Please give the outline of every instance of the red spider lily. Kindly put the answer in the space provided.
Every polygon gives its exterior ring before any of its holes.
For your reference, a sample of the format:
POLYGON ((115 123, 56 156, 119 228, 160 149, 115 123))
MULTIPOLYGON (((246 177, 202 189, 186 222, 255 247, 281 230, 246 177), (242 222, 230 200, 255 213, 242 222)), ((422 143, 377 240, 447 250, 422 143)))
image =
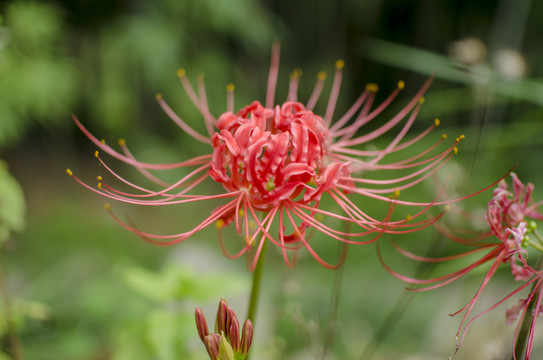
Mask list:
POLYGON ((156 206, 225 199, 226 203, 217 207, 197 225, 188 231, 170 235, 158 235, 145 232, 121 220, 108 208, 113 217, 124 227, 151 243, 159 245, 171 245, 181 242, 211 224, 215 224, 219 230, 232 223, 245 240, 242 249, 233 255, 228 253, 220 235, 221 247, 229 258, 236 258, 248 251, 253 255, 249 269, 254 269, 265 241, 270 241, 281 249, 285 263, 289 266, 295 265, 298 248, 305 248, 320 263, 329 269, 341 266, 344 256, 335 264, 328 263, 319 256, 310 244, 308 229, 312 228, 346 244, 365 244, 373 242, 385 233, 407 233, 428 227, 444 214, 425 216, 433 205, 441 205, 451 201, 410 202, 398 199, 399 192, 420 183, 441 168, 457 151, 456 146, 463 136, 441 149, 437 149, 447 136, 442 136, 432 145, 420 152, 392 162, 384 162, 387 155, 408 150, 440 124, 438 119, 424 131, 411 139, 405 140, 423 102, 423 95, 431 83, 431 78, 391 120, 360 136, 357 131, 384 111, 404 87, 403 81, 381 104, 372 109, 377 86, 371 83, 346 113, 333 122, 336 103, 339 95, 344 62, 338 59, 330 95, 323 117, 312 112, 320 97, 325 79, 324 73, 319 73, 313 92, 305 105, 297 100, 297 94, 300 72, 296 71, 292 74, 286 103, 277 106, 274 99, 279 66, 279 46, 273 46, 265 106, 256 101, 235 113, 233 85, 227 86, 227 111, 217 118, 209 111, 203 79, 198 79, 197 91, 192 87, 183 70, 177 71, 181 82, 191 100, 202 115, 208 131, 207 137, 193 130, 173 111, 159 94, 156 99, 168 116, 188 134, 211 147, 211 153, 178 163, 152 164, 137 160, 121 140, 121 153, 94 137, 74 115, 73 120, 85 135, 107 154, 134 167, 161 189, 157 191, 142 187, 123 178, 106 165, 97 152, 96 156, 105 169, 132 190, 123 192, 111 186, 100 177, 98 190, 73 177, 84 186, 108 198, 132 204, 156 206), (352 196, 381 200, 390 207, 383 219, 377 219, 356 204, 352 196), (190 168, 189 174, 172 184, 165 183, 149 171, 190 168), (356 148, 389 132, 404 122, 386 147, 378 150, 361 150, 356 148), (200 184, 209 179, 221 184, 225 191, 212 195, 194 194, 200 184), (415 214, 400 220, 391 220, 391 213, 397 205, 416 207, 415 214), (405 171, 403 176, 392 175, 387 180, 374 180, 362 175, 374 171, 393 172, 405 171), (319 207, 324 197, 333 200, 340 209, 336 213, 319 207), (349 232, 334 227, 337 222, 346 222, 357 226, 360 230, 349 232))
POLYGON ((507 186, 506 182, 502 180, 494 191, 492 199, 488 205, 486 215, 486 220, 489 225, 491 230, 494 235, 501 239, 505 235, 505 229, 517 226, 527 218, 538 220, 543 220, 543 215, 538 210, 538 206, 542 203, 533 201, 532 196, 534 185, 529 183, 525 186, 514 172, 511 175, 513 182, 513 193, 507 190, 507 186))
MULTIPOLYGON (((535 202, 531 197, 533 190, 533 185, 529 183, 525 187, 515 174, 511 173, 513 181, 513 194, 507 190, 507 185, 503 179, 494 191, 493 196, 487 207, 485 218, 491 230, 472 239, 463 238, 446 231, 445 227, 440 227, 441 232, 445 234, 452 240, 465 245, 471 245, 475 249, 456 255, 438 258, 431 258, 417 255, 407 251, 393 243, 394 247, 402 254, 416 261, 436 263, 448 261, 464 257, 478 252, 487 250, 488 252, 470 265, 446 275, 430 279, 415 279, 400 274, 391 269, 384 261, 379 251, 380 262, 393 275, 406 282, 426 286, 410 290, 423 291, 438 288, 456 280, 482 265, 488 262, 492 261, 491 265, 477 291, 467 304, 451 316, 465 312, 457 333, 457 352, 470 325, 481 316, 492 310, 529 285, 534 284, 533 290, 528 297, 506 311, 506 318, 508 323, 512 322, 518 317, 518 313, 523 309, 523 318, 531 302, 535 301, 536 316, 542 314, 541 291, 543 272, 534 270, 527 262, 527 250, 523 247, 527 245, 525 234, 535 229, 528 227, 527 221, 531 219, 541 220, 543 217, 537 208, 542 202, 535 202), (505 263, 510 265, 511 271, 517 281, 525 281, 522 285, 491 307, 467 321, 472 309, 487 285, 500 266, 505 263), (499 242, 481 242, 492 235, 496 236, 499 242)), ((531 325, 525 359, 529 359, 532 347, 534 326, 535 326, 535 315, 531 325)), ((518 335, 518 326, 514 338, 518 335)))

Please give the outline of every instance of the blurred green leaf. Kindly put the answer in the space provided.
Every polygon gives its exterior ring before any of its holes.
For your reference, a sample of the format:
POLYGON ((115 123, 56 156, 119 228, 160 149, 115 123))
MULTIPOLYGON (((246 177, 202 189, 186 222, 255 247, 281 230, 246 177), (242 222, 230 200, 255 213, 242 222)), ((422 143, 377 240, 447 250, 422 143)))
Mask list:
POLYGON ((0 127, 0 145, 5 145, 18 138, 33 119, 45 123, 69 116, 69 109, 74 100, 77 77, 72 63, 62 51, 61 43, 64 35, 61 17, 57 8, 50 4, 27 1, 16 1, 7 6, 5 17, 6 28, 2 28, 2 34, 8 34, 1 37, 2 47, 0 51, 0 127))
POLYGON ((367 38, 362 42, 361 53, 364 57, 396 67, 420 73, 429 76, 434 75, 438 78, 458 83, 486 87, 492 92, 510 99, 527 101, 539 105, 543 105, 543 82, 532 79, 513 81, 504 79, 497 75, 488 65, 482 64, 471 66, 459 64, 447 57, 430 51, 377 39, 367 38))
POLYGON ((5 18, 5 24, 10 30, 13 41, 18 44, 21 51, 29 52, 34 54, 50 50, 45 45, 50 45, 60 36, 62 29, 58 9, 50 4, 32 1, 15 1, 8 7, 5 18))
POLYGON ((154 273, 145 269, 134 267, 127 269, 124 273, 124 279, 128 285, 142 295, 154 301, 162 302, 166 302, 174 300, 184 300, 188 299, 200 301, 208 300, 217 294, 222 294, 227 295, 243 289, 244 282, 240 277, 233 274, 211 274, 204 277, 187 267, 183 267, 172 265, 168 265, 158 273, 154 273))
POLYGON ((150 314, 148 319, 149 323, 148 334, 150 342, 158 359, 163 360, 169 360, 186 359, 189 353, 187 343, 198 338, 194 321, 194 316, 192 312, 183 311, 179 312, 174 310, 161 309, 155 311, 150 314))
POLYGON ((25 216, 26 206, 23 192, 21 187, 17 181, 8 171, 6 163, 0 160, 0 245, 7 240, 12 231, 22 231, 25 224, 25 216))

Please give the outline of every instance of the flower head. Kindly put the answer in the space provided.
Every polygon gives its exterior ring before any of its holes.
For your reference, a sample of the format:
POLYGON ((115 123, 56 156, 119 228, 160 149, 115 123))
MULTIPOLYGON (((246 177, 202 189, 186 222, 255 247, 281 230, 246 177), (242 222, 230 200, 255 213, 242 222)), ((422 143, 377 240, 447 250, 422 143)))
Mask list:
POLYGON ((223 251, 229 258, 236 258, 247 252, 253 256, 249 267, 254 270, 264 242, 270 241, 281 249, 285 263, 290 266, 295 265, 298 249, 304 248, 322 265, 331 268, 341 265, 343 257, 334 265, 320 257, 310 243, 311 236, 307 230, 313 228, 330 237, 348 244, 366 244, 374 241, 385 233, 405 233, 425 228, 435 222, 443 213, 425 216, 429 208, 456 200, 417 202, 399 200, 400 192, 421 182, 436 172, 458 151, 456 146, 463 136, 445 146, 441 146, 447 136, 440 136, 434 144, 415 154, 409 152, 417 142, 439 125, 437 118, 424 132, 405 140, 423 102, 422 96, 431 83, 429 79, 418 92, 394 117, 372 130, 359 133, 360 129, 384 111, 404 87, 403 81, 379 106, 373 107, 377 85, 371 83, 346 113, 333 122, 336 104, 339 94, 344 63, 337 61, 330 94, 324 115, 316 115, 314 108, 320 97, 326 76, 319 72, 313 92, 305 104, 297 99, 300 71, 295 71, 291 77, 287 99, 283 104, 275 104, 275 90, 279 66, 279 46, 274 44, 265 104, 256 101, 234 112, 234 85, 227 86, 227 111, 215 118, 208 107, 203 79, 199 77, 197 91, 192 87, 183 69, 178 72, 180 80, 190 98, 203 117, 208 132, 207 136, 196 132, 174 112, 159 94, 156 100, 168 116, 193 138, 210 146, 210 154, 171 164, 152 164, 137 160, 123 141, 119 142, 122 151, 118 152, 92 135, 74 115, 74 122, 102 151, 133 166, 158 186, 159 190, 149 189, 126 180, 107 166, 97 151, 96 155, 101 165, 131 190, 123 191, 110 185, 100 176, 97 190, 70 173, 75 179, 88 188, 106 197, 127 203, 153 206, 220 200, 226 201, 210 212, 200 223, 189 230, 171 235, 150 234, 124 222, 108 209, 121 225, 153 244, 170 245, 183 241, 209 225, 216 224, 223 251), (231 224, 245 240, 240 251, 230 255, 223 244, 222 229, 231 224), (389 210, 378 218, 360 206, 353 196, 375 199, 386 204, 389 210), (162 181, 151 171, 189 167, 189 173, 173 184, 162 181), (382 149, 362 150, 359 146, 394 131, 393 139, 382 149), (209 179, 222 185, 223 191, 214 195, 197 193, 200 184, 209 179), (399 205, 415 207, 414 213, 406 218, 392 219, 392 211, 399 205), (338 209, 330 212, 319 206, 324 197, 333 201, 338 209), (375 171, 394 173, 384 180, 377 180, 367 175, 375 171), (352 223, 357 228, 351 232, 338 229, 338 222, 352 223), (395 161, 386 161, 388 154, 407 153, 395 161))
MULTIPOLYGON (((539 235, 535 231, 535 224, 528 225, 527 221, 541 219, 542 216, 538 209, 540 202, 534 202, 531 197, 533 190, 533 184, 523 186, 516 174, 512 173, 514 194, 508 191, 506 182, 502 179, 494 191, 493 196, 487 207, 485 218, 490 228, 486 233, 467 239, 448 232, 443 232, 452 240, 474 248, 461 254, 437 258, 432 258, 420 256, 411 253, 394 244, 397 250, 404 255, 415 260, 425 262, 443 262, 453 260, 481 252, 486 252, 469 265, 448 274, 429 279, 418 279, 407 277, 395 272, 381 260, 386 269, 395 276, 407 282, 426 286, 421 288, 413 289, 418 291, 434 289, 452 282, 484 264, 492 262, 483 279, 479 288, 466 305, 451 315, 464 314, 457 332, 457 352, 460 347, 470 325, 481 316, 494 309, 528 286, 533 284, 532 291, 526 299, 521 299, 517 304, 506 310, 506 323, 512 323, 518 318, 520 312, 525 317, 530 305, 534 307, 534 318, 531 324, 526 353, 529 360, 532 344, 535 318, 543 314, 542 292, 543 272, 535 269, 528 264, 528 252, 526 248, 529 244, 542 252, 543 248, 539 235), (469 319, 472 311, 481 294, 502 264, 508 265, 516 281, 523 281, 520 286, 491 307, 469 319), (532 232, 539 242, 535 244, 528 237, 532 232), (485 241, 494 236, 498 241, 485 241)), ((515 335, 519 333, 520 322, 515 335)))
POLYGON ((543 215, 539 212, 538 207, 540 203, 533 202, 532 195, 535 186, 531 183, 524 185, 515 173, 511 173, 513 184, 513 194, 507 188, 507 183, 503 180, 500 182, 498 187, 494 190, 492 198, 487 207, 486 220, 490 227, 492 233, 500 239, 507 238, 506 229, 515 227, 527 219, 543 220, 543 215))

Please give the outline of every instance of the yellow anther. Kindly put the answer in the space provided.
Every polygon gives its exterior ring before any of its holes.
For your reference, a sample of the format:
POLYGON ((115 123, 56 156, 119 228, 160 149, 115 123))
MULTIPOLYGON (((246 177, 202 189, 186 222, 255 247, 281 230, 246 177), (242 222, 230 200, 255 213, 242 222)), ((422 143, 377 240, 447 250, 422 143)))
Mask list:
POLYGON ((161 93, 158 93, 155 95, 156 99, 157 100, 161 100, 163 96, 162 95, 161 93))
POLYGON ((68 168, 67 170, 66 168, 66 172, 69 176, 73 176, 73 172, 68 168))
POLYGON ((227 84, 226 88, 227 92, 233 92, 235 88, 235 85, 232 83, 228 83, 230 84, 227 84))
POLYGON ((100 182, 98 182, 97 187, 100 191, 102 188, 102 183, 100 182))
POLYGON ((239 216, 243 217, 244 216, 244 212, 241 208, 238 213, 239 215, 239 216))
POLYGON ((445 211, 450 211, 451 207, 450 205, 446 205, 445 207, 445 211))
POLYGON ((223 219, 219 219, 219 221, 218 219, 215 225, 217 229, 222 229, 222 228, 224 225, 224 221, 223 219))
POLYGON ((295 68, 291 73, 291 78, 299 78, 302 74, 302 69, 298 68, 295 68))
POLYGON ((106 143, 105 139, 101 139, 100 141, 103 145, 104 144, 106 143))
POLYGON ((442 134, 441 138, 444 139, 448 138, 447 137, 447 134, 442 134))
POLYGON ((366 85, 366 90, 372 92, 377 92, 378 90, 378 85, 374 83, 370 83, 366 85))
POLYGON ((399 80, 401 81, 398 81, 397 86, 399 90, 400 90, 404 89, 405 85, 405 82, 403 80, 399 80))
POLYGON ((120 146, 124 146, 125 144, 125 140, 123 138, 119 138, 121 139, 118 139, 118 143, 120 146))
POLYGON ((344 60, 340 59, 338 59, 335 64, 336 69, 341 69, 343 68, 345 64, 344 60))
POLYGON ((109 203, 106 203, 104 206, 104 207, 106 211, 110 211, 111 207, 109 203))
POLYGON ((389 196, 390 199, 395 199, 399 198, 400 194, 400 190, 395 190, 394 193, 389 196))
POLYGON ((318 80, 325 80, 327 75, 326 74, 324 71, 320 71, 317 75, 318 80))
POLYGON ((185 69, 181 68, 180 67, 177 71, 177 76, 180 77, 184 77, 186 73, 185 69))
POLYGON ((465 138, 465 135, 460 135, 460 136, 456 138, 456 142, 459 142, 465 138))
POLYGON ((411 221, 412 217, 410 214, 407 214, 406 217, 406 219, 408 222, 411 221))
POLYGON ((423 97, 424 96, 420 97, 418 101, 420 103, 418 104, 423 104, 425 102, 425 98, 423 97))
POLYGON ((97 181, 101 181, 100 182, 103 180, 101 176, 97 176, 97 181))
POLYGON ((95 151, 94 155, 97 159, 99 156, 99 151, 95 151))
POLYGON ((198 73, 197 75, 197 79, 201 81, 202 80, 204 79, 204 73, 198 73))
POLYGON ((434 123, 436 127, 440 126, 440 121, 437 117, 434 121, 434 123))
POLYGON ((459 148, 455 147, 454 146, 453 151, 455 155, 458 154, 458 149, 459 148))

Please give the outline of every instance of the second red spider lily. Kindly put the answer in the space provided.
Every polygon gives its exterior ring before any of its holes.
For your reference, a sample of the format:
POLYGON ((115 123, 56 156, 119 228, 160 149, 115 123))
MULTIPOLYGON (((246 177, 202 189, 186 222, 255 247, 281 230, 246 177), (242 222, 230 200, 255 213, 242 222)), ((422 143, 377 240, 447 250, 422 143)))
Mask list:
MULTIPOLYGON (((543 243, 536 230, 536 226, 533 220, 543 220, 543 216, 538 209, 542 202, 535 202, 532 198, 534 185, 529 182, 526 186, 520 181, 515 173, 511 173, 513 185, 513 192, 509 191, 506 181, 502 180, 494 191, 492 199, 488 203, 485 218, 490 230, 470 239, 457 236, 439 225, 440 230, 450 239, 465 245, 473 247, 473 249, 457 255, 438 258, 432 258, 416 255, 394 244, 395 248, 402 254, 414 260, 431 263, 436 263, 454 260, 483 251, 487 251, 484 255, 466 267, 443 276, 430 279, 417 279, 408 277, 396 272, 385 263, 379 252, 379 257, 384 267, 395 276, 406 282, 423 286, 412 291, 423 291, 438 288, 454 281, 486 263, 491 262, 490 266, 474 296, 470 299, 466 305, 450 316, 465 313, 457 332, 457 352, 460 347, 471 324, 478 318, 502 304, 528 286, 533 285, 532 290, 526 299, 522 299, 514 306, 506 310, 506 323, 514 322, 522 310, 522 318, 526 317, 530 305, 535 309, 529 332, 525 358, 529 359, 533 344, 533 336, 536 318, 543 313, 542 298, 543 272, 530 266, 527 261, 528 252, 525 247, 530 246, 540 251, 543 256, 543 243), (521 286, 511 292, 493 306, 474 316, 470 320, 470 314, 483 291, 502 264, 508 265, 515 280, 524 282, 521 286), (494 242, 487 239, 495 237, 500 241, 494 242), (536 238, 530 238, 527 234, 536 238)), ((522 321, 520 320, 515 333, 516 340, 522 321)))
POLYGON ((427 212, 433 205, 443 205, 449 201, 403 201, 397 198, 400 192, 422 182, 436 172, 458 151, 456 146, 463 136, 443 146, 446 136, 439 136, 433 144, 418 152, 411 150, 440 123, 437 119, 423 132, 407 140, 407 135, 418 113, 431 80, 427 81, 412 99, 392 118, 373 130, 359 134, 360 129, 379 115, 390 105, 404 86, 403 81, 382 103, 373 107, 377 85, 371 83, 346 113, 333 122, 336 104, 339 95, 344 63, 338 60, 324 116, 313 113, 321 94, 326 76, 319 72, 313 91, 305 105, 297 100, 300 71, 292 73, 287 100, 281 104, 274 103, 279 64, 279 48, 276 44, 273 48, 265 104, 256 101, 234 113, 233 85, 227 86, 227 111, 216 118, 209 109, 203 80, 199 77, 197 89, 192 87, 183 70, 178 72, 181 82, 190 98, 203 117, 208 134, 202 135, 193 129, 174 112, 161 96, 157 96, 158 103, 170 118, 192 137, 210 147, 211 153, 177 163, 155 164, 139 161, 132 155, 124 141, 120 142, 121 151, 116 150, 90 133, 74 115, 74 121, 84 134, 105 153, 134 167, 158 186, 159 190, 144 187, 127 180, 108 167, 97 151, 96 156, 105 169, 130 190, 124 191, 112 186, 101 177, 97 188, 88 185, 68 171, 75 179, 86 187, 108 198, 131 204, 157 206, 221 200, 226 202, 212 210, 200 223, 189 230, 169 235, 158 235, 145 232, 121 220, 109 209, 113 217, 123 226, 154 245, 170 245, 179 243, 213 223, 219 230, 232 224, 244 240, 238 253, 227 253, 225 245, 220 245, 228 257, 236 258, 247 252, 251 253, 250 270, 255 268, 264 242, 269 241, 280 247, 286 265, 294 266, 298 249, 304 248, 322 265, 332 269, 342 264, 343 257, 336 263, 330 263, 317 254, 310 242, 309 228, 313 228, 331 238, 350 244, 365 244, 373 242, 385 233, 405 233, 419 230, 429 226, 442 216, 444 211, 427 217, 427 212), (151 171, 190 168, 188 175, 169 185, 157 177, 151 171), (379 218, 360 206, 357 198, 381 200, 389 210, 379 218), (363 150, 358 147, 386 134, 392 138, 386 147, 376 150, 363 150), (197 194, 197 187, 208 179, 222 185, 223 191, 213 194, 197 194), (392 219, 392 212, 398 205, 416 207, 411 216, 392 219), (325 196, 337 205, 337 210, 323 210, 321 203, 325 196), (374 180, 367 175, 376 171, 393 174, 384 180, 374 180), (406 153, 402 159, 386 162, 389 154, 406 153), (357 227, 351 232, 340 229, 343 221, 357 227), (395 175, 399 171, 405 172, 402 176, 395 175))

